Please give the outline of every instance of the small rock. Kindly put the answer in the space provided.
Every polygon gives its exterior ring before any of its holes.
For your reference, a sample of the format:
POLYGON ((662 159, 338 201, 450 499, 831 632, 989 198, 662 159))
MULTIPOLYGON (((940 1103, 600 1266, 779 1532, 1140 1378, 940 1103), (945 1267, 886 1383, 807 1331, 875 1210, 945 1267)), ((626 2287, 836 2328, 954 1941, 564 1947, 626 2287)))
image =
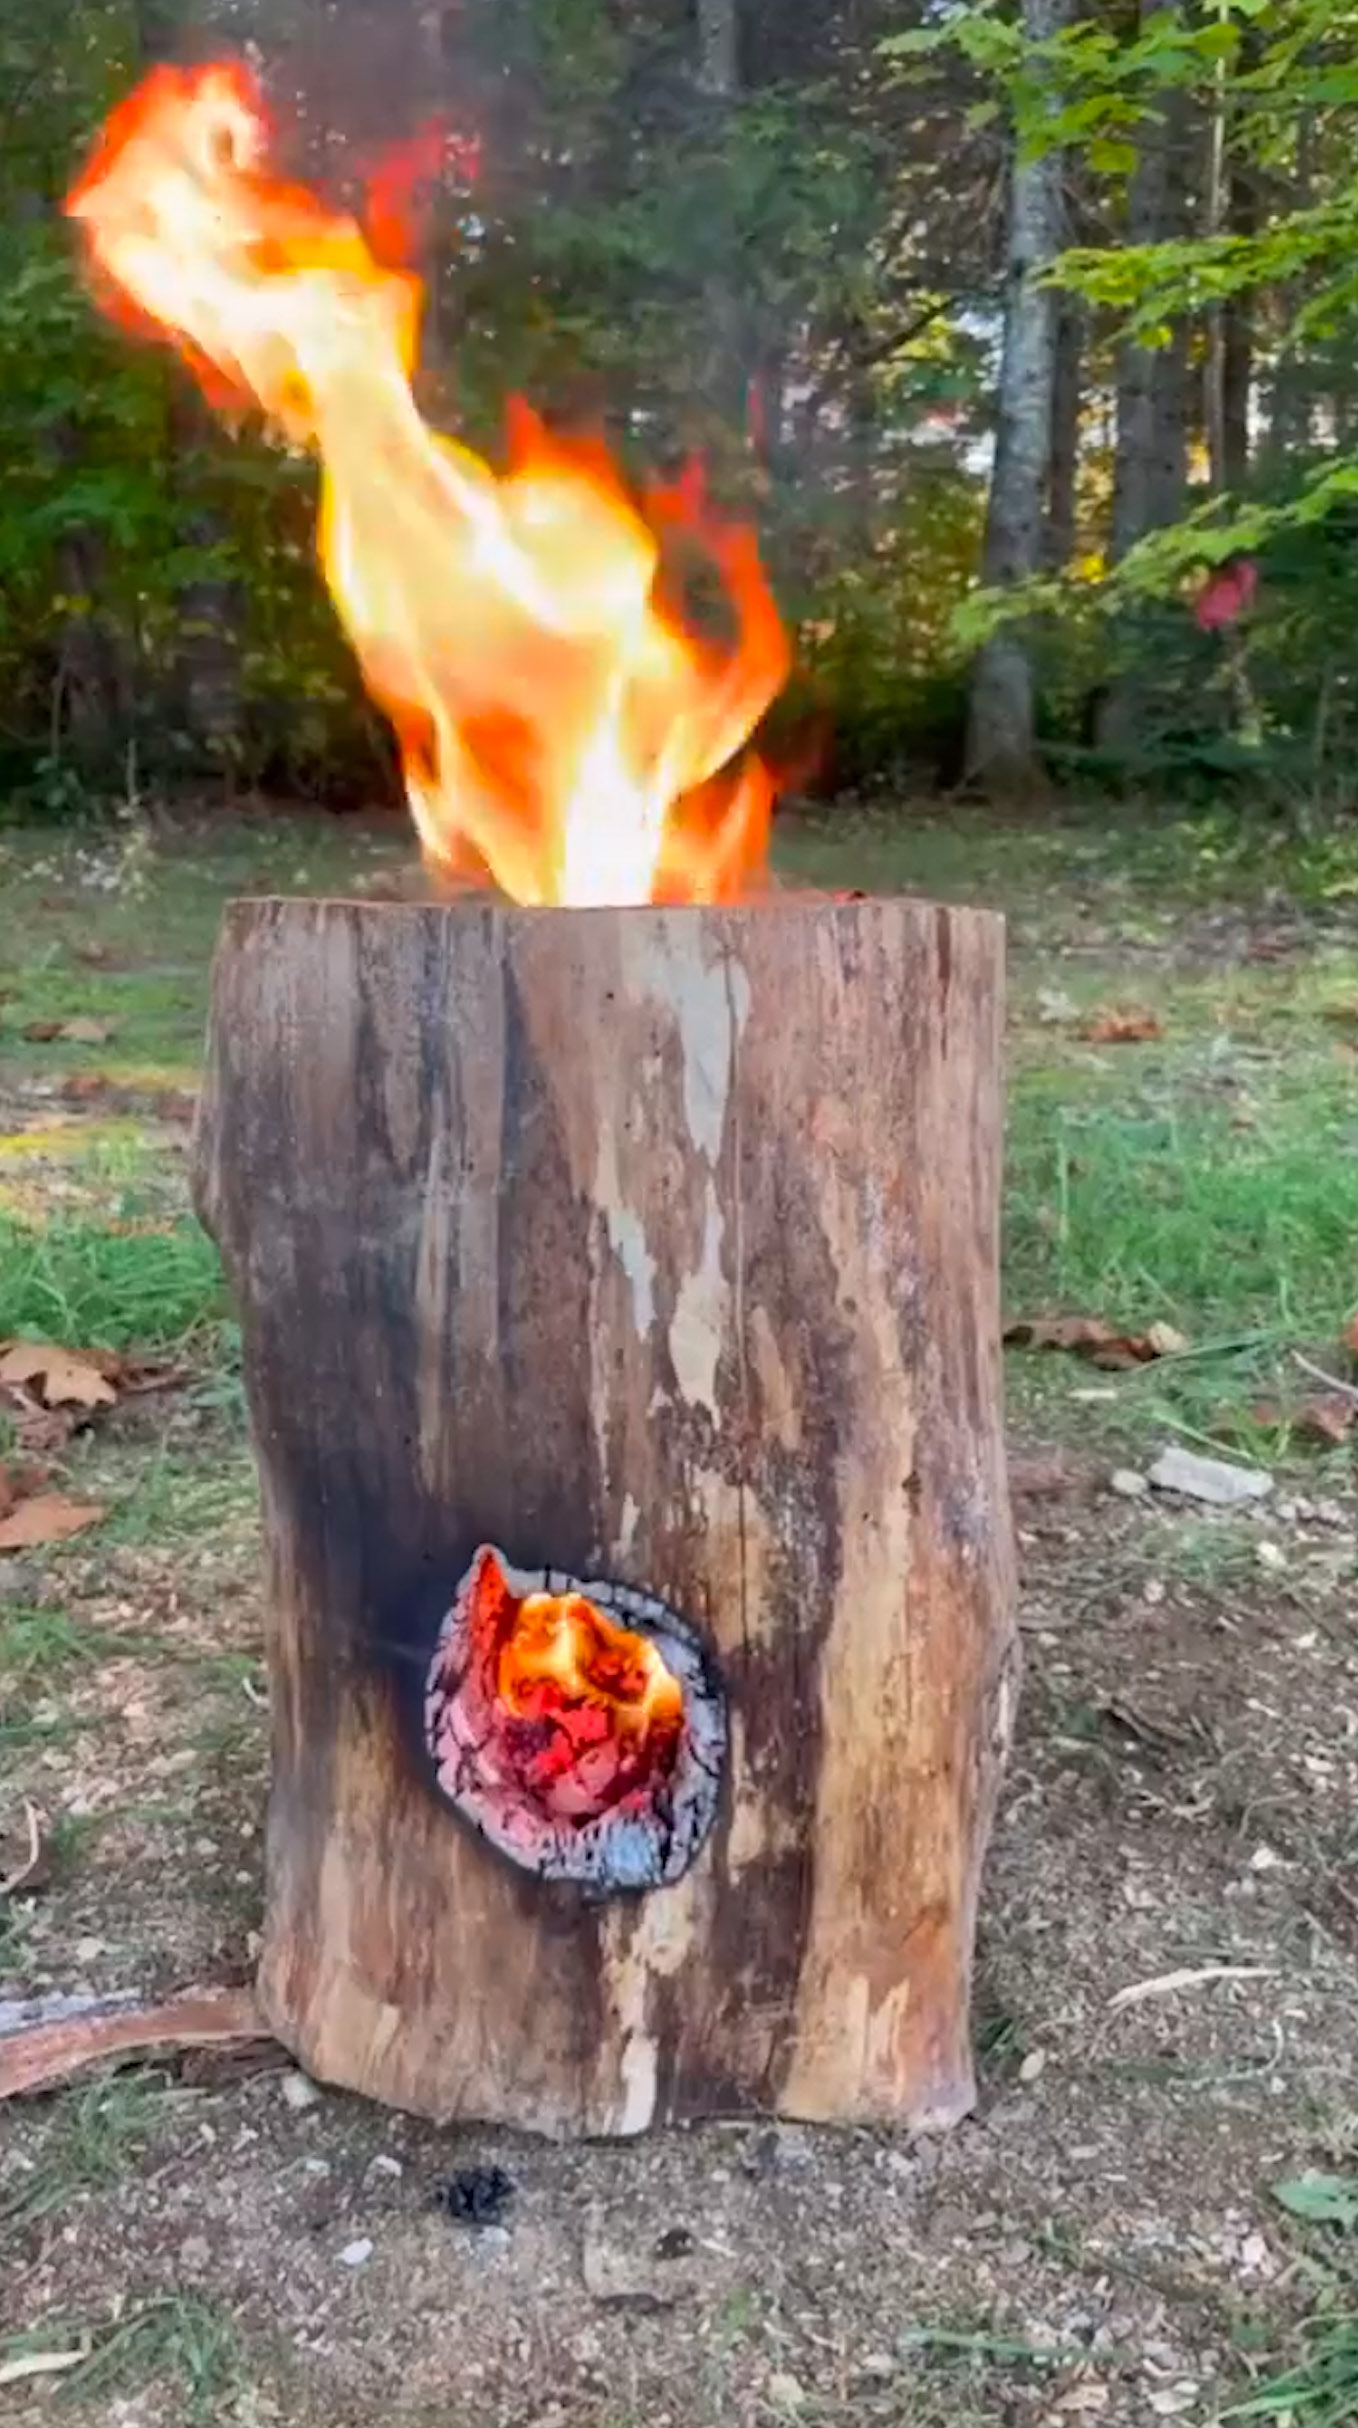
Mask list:
POLYGON ((1248 1868, 1252 1873, 1265 1873, 1283 1867, 1284 1859, 1275 1850, 1266 1844, 1260 1844, 1250 1856, 1248 1868))
POLYGON ((1156 1489, 1214 1506, 1237 1507, 1265 1497, 1273 1490, 1273 1478, 1264 1471, 1241 1467, 1194 1453, 1173 1444, 1162 1452, 1149 1471, 1148 1482, 1156 1489))
POLYGON ((1109 1489, 1118 1496, 1130 1499, 1137 1499, 1147 1496, 1150 1490, 1150 1482, 1146 1475, 1138 1470, 1127 1468, 1120 1468, 1113 1471, 1109 1478, 1109 1489))
POLYGON ((209 2242, 203 2235, 191 2235, 180 2245, 178 2256, 180 2265, 187 2274, 200 2274, 209 2266, 211 2254, 209 2242))
POLYGON ((804 2407, 808 2398, 805 2390, 798 2379, 789 2372, 775 2372, 767 2381, 765 2390, 769 2403, 780 2411, 795 2413, 804 2407))
POLYGON ((385 2176, 395 2179, 401 2178, 404 2171, 402 2162, 395 2157, 382 2153, 374 2156, 366 2171, 369 2176, 385 2176))
POLYGON ((1263 1540, 1255 1547, 1255 1560, 1258 1567, 1266 1573, 1275 1574, 1284 1572, 1288 1565, 1288 1557, 1282 1546, 1272 1540, 1263 1540))
POLYGON ((39 1588, 39 1579, 36 1567, 16 1558, 0 1557, 0 1602, 9 1601, 31 1604, 35 1601, 39 1588))
POLYGON ((351 2242, 343 2248, 339 2254, 340 2263, 348 2268, 355 2269, 364 2265, 371 2256, 374 2248, 371 2238, 361 2237, 351 2242))
POLYGON ((1047 2060, 1045 2051, 1035 2048, 1025 2055, 1018 2069, 1018 2078, 1021 2083, 1028 2084, 1036 2081, 1044 2072, 1047 2060))
POLYGON ((295 2112, 302 2113, 319 2103, 322 2095, 317 2085, 304 2074, 298 2071, 291 2071, 284 2076, 281 2085, 281 2095, 286 2105, 295 2112))

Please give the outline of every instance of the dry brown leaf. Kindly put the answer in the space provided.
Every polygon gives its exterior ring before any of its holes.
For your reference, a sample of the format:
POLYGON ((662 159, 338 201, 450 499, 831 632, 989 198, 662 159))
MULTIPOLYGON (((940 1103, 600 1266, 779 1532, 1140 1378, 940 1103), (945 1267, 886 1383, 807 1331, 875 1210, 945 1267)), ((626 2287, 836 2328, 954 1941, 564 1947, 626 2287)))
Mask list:
POLYGON ((101 1044, 107 1042, 115 1033, 116 1023, 111 1020, 82 1015, 69 1018, 60 1024, 58 1036, 65 1041, 90 1044, 101 1044))
POLYGON ((1004 1338, 1013 1345, 1056 1349, 1087 1357, 1094 1365, 1110 1370, 1125 1370, 1185 1351, 1188 1344, 1182 1335, 1166 1323, 1156 1323, 1143 1335, 1123 1334, 1102 1318, 1074 1315, 1016 1321, 1006 1328, 1004 1338))
POLYGON ((64 1540, 100 1522, 108 1514, 105 1505, 75 1502, 62 1493, 42 1493, 20 1501, 10 1514, 0 1519, 0 1552, 33 1549, 64 1540))
POLYGON ((98 1044, 107 1042, 115 1032, 116 1023, 86 1015, 79 1015, 62 1020, 41 1020, 28 1023, 22 1033, 26 1041, 44 1043, 60 1040, 79 1043, 98 1044))
POLYGON ((1081 1027, 1078 1033, 1084 1041, 1099 1044, 1122 1044, 1155 1041, 1163 1036, 1163 1027, 1159 1018, 1148 1010, 1122 1010, 1110 1008, 1095 1012, 1081 1027))
POLYGON ((106 1370, 109 1361, 103 1353, 70 1351, 47 1344, 15 1341, 0 1356, 0 1384, 36 1387, 46 1407, 73 1406, 89 1408, 116 1403, 117 1394, 106 1370))
POLYGON ((1343 1450, 1343 1444, 1353 1432, 1353 1422, 1358 1416, 1358 1402, 1346 1398, 1341 1391, 1312 1391, 1308 1399, 1303 1399, 1287 1413, 1293 1433, 1304 1433, 1313 1442, 1324 1442, 1327 1450, 1343 1450))
POLYGON ((1343 1346, 1356 1358, 1358 1358, 1358 1313, 1356 1313, 1347 1326, 1342 1337, 1343 1346))
POLYGON ((32 1497, 43 1489, 50 1480, 50 1469, 39 1465, 0 1465, 0 1519, 4 1518, 23 1500, 32 1497))

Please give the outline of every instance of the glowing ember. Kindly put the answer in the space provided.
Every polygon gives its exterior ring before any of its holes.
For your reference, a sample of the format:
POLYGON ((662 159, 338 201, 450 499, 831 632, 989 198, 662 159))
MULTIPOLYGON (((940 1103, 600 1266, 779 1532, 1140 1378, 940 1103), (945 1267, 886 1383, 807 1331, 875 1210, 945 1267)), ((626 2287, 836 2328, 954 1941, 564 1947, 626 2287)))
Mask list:
POLYGON ((267 172, 268 131, 257 88, 243 67, 221 64, 188 72, 161 67, 119 108, 69 202, 111 307, 173 340, 217 403, 257 404, 292 442, 316 451, 324 473, 319 542, 325 573, 370 691, 392 720, 401 745, 408 796, 427 858, 449 874, 485 876, 522 903, 734 899, 760 875, 773 789, 762 762, 738 755, 786 674, 787 648, 750 533, 715 520, 694 480, 651 495, 640 512, 601 450, 552 438, 523 406, 516 409, 506 476, 422 421, 411 392, 420 296, 417 279, 378 260, 362 227, 267 172), (725 648, 698 637, 656 595, 663 538, 698 541, 719 572, 736 634, 725 648))
POLYGON ((442 1632, 428 1682, 425 1727, 441 1785, 451 1801, 511 1858, 545 1877, 574 1878, 607 1887, 651 1887, 685 1869, 713 1816, 725 1739, 725 1713, 694 1636, 663 1604, 625 1589, 515 1571, 489 1546, 475 1556, 442 1632))

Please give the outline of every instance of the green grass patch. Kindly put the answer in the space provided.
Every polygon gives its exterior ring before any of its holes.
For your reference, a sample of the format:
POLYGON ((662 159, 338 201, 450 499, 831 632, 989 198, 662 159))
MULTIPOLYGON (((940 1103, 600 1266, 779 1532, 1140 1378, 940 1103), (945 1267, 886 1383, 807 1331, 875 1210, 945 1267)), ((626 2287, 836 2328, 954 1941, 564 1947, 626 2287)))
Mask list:
POLYGON ((0 2211, 0 2224, 28 2223, 61 2210, 75 2195, 114 2187, 143 2156, 152 2139, 166 2121, 176 2098, 153 2073, 132 2073, 107 2081, 96 2081, 57 2097, 33 2157, 33 2165, 0 2211))
POLYGON ((1281 2372, 1255 2385, 1247 2397, 1227 2407, 1219 2416, 1222 2422, 1274 2422, 1286 2428, 1352 2428, 1358 2417, 1358 2313, 1311 2319, 1297 2336, 1298 2356, 1281 2372))
POLYGON ((198 1224, 187 1216, 153 1229, 116 1230, 92 1221, 58 1218, 43 1224, 0 1213, 0 1336, 34 1336, 71 1346, 165 1348, 224 1323, 229 1312, 217 1249, 198 1224))
POLYGON ((246 2381, 243 2345, 227 2308, 195 2295, 173 2294, 132 2305, 110 2323, 96 2326, 62 2317, 48 2319, 40 2326, 0 2340, 0 2359, 17 2361, 35 2353, 84 2353, 54 2380, 58 2402, 129 2396, 153 2385, 172 2386, 178 2396, 175 2417, 204 2423, 223 2419, 225 2405, 242 2392, 246 2381))

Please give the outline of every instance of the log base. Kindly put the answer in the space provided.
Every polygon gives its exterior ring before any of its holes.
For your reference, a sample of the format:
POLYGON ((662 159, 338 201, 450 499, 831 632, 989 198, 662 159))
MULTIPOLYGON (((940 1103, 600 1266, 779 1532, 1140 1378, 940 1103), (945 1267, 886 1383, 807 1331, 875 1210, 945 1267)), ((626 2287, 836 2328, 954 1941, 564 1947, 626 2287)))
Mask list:
POLYGON ((267 1543, 273 1764, 260 1999, 270 2027, 317 2077, 419 2112, 566 2134, 627 2134, 667 2120, 749 2112, 927 2128, 954 2121, 973 2099, 968 2010, 977 1892, 1017 1679, 998 1373, 997 1245, 1002 929, 989 915, 906 901, 800 902, 784 896, 748 910, 520 912, 479 900, 437 906, 248 902, 228 912, 215 967, 209 1063, 196 1144, 197 1197, 238 1295, 267 1543))

